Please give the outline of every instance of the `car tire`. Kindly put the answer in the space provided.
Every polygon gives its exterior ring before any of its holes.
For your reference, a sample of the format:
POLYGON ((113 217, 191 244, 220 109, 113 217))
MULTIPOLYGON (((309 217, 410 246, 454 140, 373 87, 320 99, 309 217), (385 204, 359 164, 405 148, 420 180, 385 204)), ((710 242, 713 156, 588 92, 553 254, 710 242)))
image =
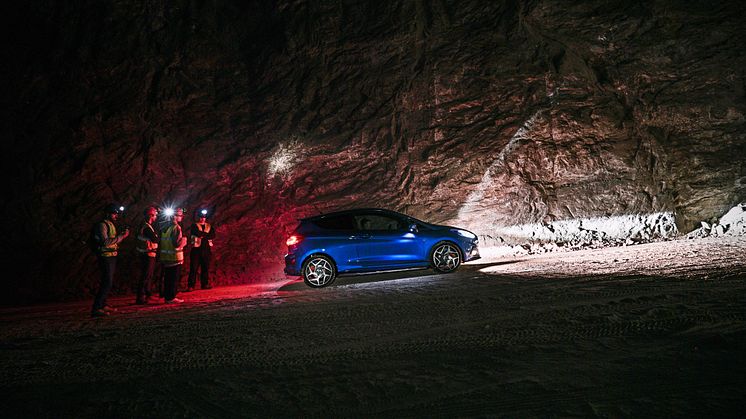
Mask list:
POLYGON ((431 266, 437 273, 447 273, 457 270, 461 263, 462 259, 461 251, 455 243, 449 242, 438 242, 433 248, 430 253, 430 260, 431 266))
POLYGON ((320 288, 325 287, 333 283, 337 275, 336 266, 332 259, 323 255, 312 255, 305 260, 302 266, 302 276, 305 283, 309 286, 315 288, 320 288))

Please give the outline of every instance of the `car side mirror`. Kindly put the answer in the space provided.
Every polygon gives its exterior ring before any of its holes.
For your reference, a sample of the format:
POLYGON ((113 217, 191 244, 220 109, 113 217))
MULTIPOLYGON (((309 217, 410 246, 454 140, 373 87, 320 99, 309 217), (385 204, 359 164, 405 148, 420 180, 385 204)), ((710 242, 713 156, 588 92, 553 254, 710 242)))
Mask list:
POLYGON ((409 231, 413 233, 414 233, 418 232, 418 228, 417 224, 410 224, 409 227, 409 231))

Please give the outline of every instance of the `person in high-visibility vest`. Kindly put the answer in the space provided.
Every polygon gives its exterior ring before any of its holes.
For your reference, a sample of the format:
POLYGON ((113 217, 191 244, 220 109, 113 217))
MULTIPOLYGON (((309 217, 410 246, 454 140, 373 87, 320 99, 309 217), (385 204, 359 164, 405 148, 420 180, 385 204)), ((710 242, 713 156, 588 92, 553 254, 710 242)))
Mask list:
POLYGON ((195 213, 196 222, 191 226, 190 239, 191 250, 190 253, 190 262, 188 282, 188 287, 187 291, 193 291, 195 287, 196 283, 197 270, 200 269, 200 277, 201 289, 212 289, 209 280, 209 270, 214 237, 215 237, 215 229, 207 220, 210 212, 206 209, 198 209, 195 213))
POLYGON ((137 287, 137 291, 136 304, 147 304, 151 297, 151 290, 157 255, 158 245, 160 238, 153 225, 157 218, 158 214, 158 209, 153 206, 148 206, 144 212, 145 220, 138 233, 136 249, 140 260, 141 271, 137 287))
POLYGON ((180 225, 184 213, 183 209, 179 208, 171 211, 167 210, 167 214, 172 211, 169 222, 162 228, 159 245, 159 255, 164 271, 163 297, 166 303, 180 303, 184 301, 176 297, 178 292, 177 286, 180 277, 181 267, 184 261, 183 250, 187 243, 187 239, 182 233, 182 229, 180 225))
POLYGON ((94 299, 91 313, 92 317, 101 317, 108 316, 111 312, 116 310, 107 304, 107 298, 112 286, 119 244, 129 235, 129 230, 125 229, 122 234, 117 234, 117 230, 115 224, 124 208, 119 205, 111 204, 104 208, 105 218, 94 227, 94 235, 97 248, 97 257, 101 272, 99 289, 94 299))

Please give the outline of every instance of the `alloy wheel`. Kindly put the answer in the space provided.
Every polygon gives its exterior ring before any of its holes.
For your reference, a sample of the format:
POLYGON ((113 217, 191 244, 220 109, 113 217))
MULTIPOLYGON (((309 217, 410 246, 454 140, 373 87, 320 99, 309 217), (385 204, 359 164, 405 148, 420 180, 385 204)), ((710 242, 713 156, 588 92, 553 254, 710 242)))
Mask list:
POLYGON ((442 272, 449 272, 455 270, 460 265, 461 261, 459 250, 451 244, 446 243, 440 245, 433 251, 432 260, 433 265, 436 270, 442 272))
POLYGON ((321 257, 316 257, 307 262, 303 274, 305 280, 312 286, 321 287, 329 284, 334 278, 334 268, 328 259, 321 257))

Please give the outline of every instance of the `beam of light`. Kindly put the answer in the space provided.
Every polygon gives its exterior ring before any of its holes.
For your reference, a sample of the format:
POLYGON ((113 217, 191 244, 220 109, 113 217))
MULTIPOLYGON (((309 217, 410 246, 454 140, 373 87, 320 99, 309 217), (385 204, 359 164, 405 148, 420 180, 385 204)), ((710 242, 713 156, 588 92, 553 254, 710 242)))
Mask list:
POLYGON ((492 190, 496 187, 493 176, 503 171, 508 158, 522 142, 531 140, 532 130, 545 111, 541 109, 535 113, 518 129, 485 172, 481 181, 460 208, 457 217, 451 224, 467 228, 480 236, 480 251, 483 256, 499 256, 525 250, 509 245, 522 243, 545 244, 545 248, 536 251, 551 251, 551 243, 572 248, 577 248, 589 246, 596 247, 637 242, 675 237, 678 233, 673 213, 667 212, 660 212, 648 214, 633 214, 603 217, 594 217, 563 220, 547 223, 540 223, 513 225, 501 224, 498 220, 505 219, 491 209, 485 208, 483 201, 485 193, 492 190))
POLYGON ((167 219, 175 214, 177 210, 181 209, 186 214, 186 210, 183 206, 181 202, 175 201, 167 201, 161 203, 160 207, 159 215, 167 219))
POLYGON ((488 167, 476 189, 471 193, 459 210, 457 218, 459 224, 470 227, 471 221, 481 221, 483 214, 480 214, 481 204, 485 191, 495 188, 491 173, 494 173, 503 168, 507 156, 515 150, 522 140, 529 139, 529 134, 537 119, 544 110, 539 110, 530 117, 517 131, 497 156, 493 163, 488 167))

